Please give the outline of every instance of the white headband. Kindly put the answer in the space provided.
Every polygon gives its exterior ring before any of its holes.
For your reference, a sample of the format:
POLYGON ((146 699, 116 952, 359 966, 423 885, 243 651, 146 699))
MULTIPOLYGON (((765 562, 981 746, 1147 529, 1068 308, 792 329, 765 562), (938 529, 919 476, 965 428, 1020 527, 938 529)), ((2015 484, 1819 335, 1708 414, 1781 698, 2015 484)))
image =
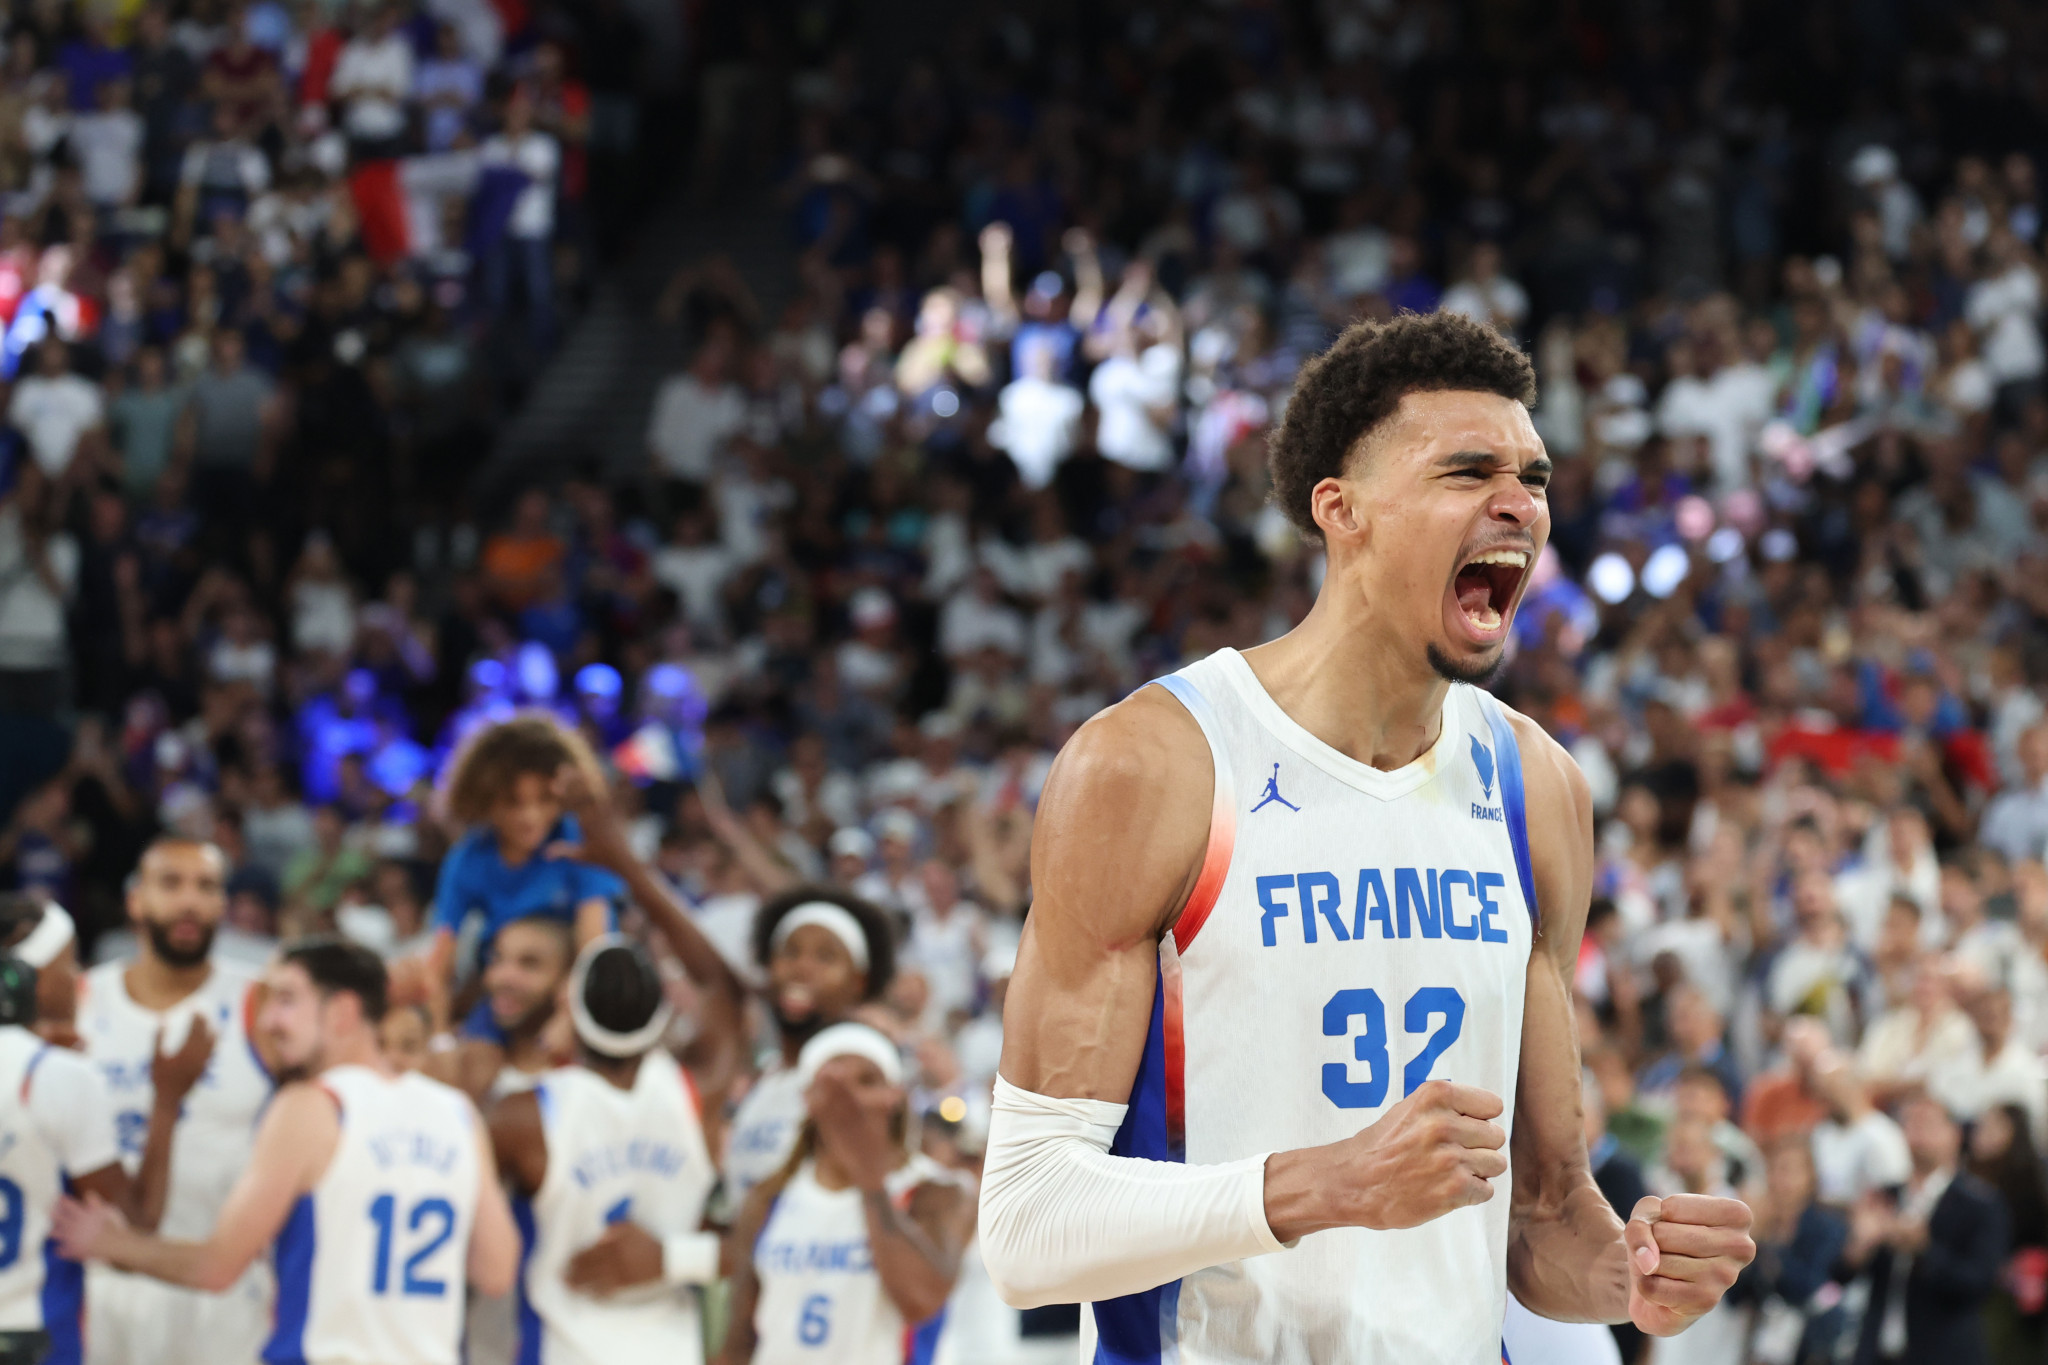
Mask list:
POLYGON ((825 901, 809 901, 796 906, 778 922, 771 938, 771 949, 778 949, 797 928, 813 926, 825 929, 844 944, 857 969, 864 972, 869 968, 870 960, 866 933, 859 919, 840 905, 825 901))
POLYGON ((603 1056, 620 1059, 636 1057, 646 1052, 662 1039, 671 1021, 673 1008, 664 991, 655 1010, 646 1023, 629 1033, 616 1032, 598 1023, 590 1014, 584 997, 587 974, 596 956, 609 948, 632 948, 634 941, 621 934, 611 933, 594 938, 579 954, 572 968, 569 984, 569 1005, 575 1032, 584 1045, 603 1056))
POLYGON ((811 1038, 800 1051, 796 1068, 800 1084, 808 1089, 825 1063, 841 1056, 856 1056, 872 1061, 891 1085, 900 1085, 904 1081, 902 1060, 896 1045, 878 1030, 868 1025, 854 1022, 844 1022, 826 1027, 811 1038))
POLYGON ((75 924, 69 913, 53 901, 45 902, 43 914, 32 933, 11 950, 11 955, 40 971, 47 968, 75 938, 75 924))

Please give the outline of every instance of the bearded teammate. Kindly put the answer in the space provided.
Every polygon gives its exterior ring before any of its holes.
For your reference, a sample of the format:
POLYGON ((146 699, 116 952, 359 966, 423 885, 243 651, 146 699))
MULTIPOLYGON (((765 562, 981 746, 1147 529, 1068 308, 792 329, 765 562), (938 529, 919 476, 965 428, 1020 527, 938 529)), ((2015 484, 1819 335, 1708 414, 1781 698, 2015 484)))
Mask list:
POLYGON ((779 1046, 777 1060, 758 1077, 736 1109, 726 1150, 720 1204, 728 1222, 753 1188, 782 1169, 796 1145, 807 1110, 796 1062, 804 1043, 825 1028, 847 1019, 865 1002, 881 998, 894 976, 894 943, 884 912, 858 897, 824 886, 799 886, 765 902, 757 912, 753 934, 756 957, 767 979, 766 1000, 777 1026, 779 1046))
POLYGON ((113 1104, 99 1070, 77 1052, 50 1043, 43 1033, 69 1034, 76 983, 74 924, 63 908, 20 893, 0 897, 0 937, 7 944, 0 965, 0 1361, 13 1365, 78 1365, 83 1355, 84 1267, 55 1255, 50 1236, 53 1209, 65 1188, 88 1192, 124 1208, 141 1226, 154 1226, 161 1213, 176 1106, 205 1068, 211 1040, 198 1022, 177 1054, 155 1056, 154 1085, 169 1101, 154 1112, 138 1179, 132 1180, 122 1164, 113 1104))
MULTIPOLYGON (((128 887, 127 910, 136 930, 137 954, 129 962, 104 964, 86 973, 79 995, 76 1027, 85 1054, 99 1067, 115 1103, 120 1144, 131 1174, 138 1168, 157 1099, 150 1074, 160 1036, 178 1044, 195 1027, 209 1028, 215 1039, 210 1064, 177 1114, 161 1230, 167 1237, 200 1238, 212 1231, 218 1211, 250 1154, 256 1119, 273 1087, 248 1029, 259 991, 255 978, 210 955, 226 906, 224 856, 209 843, 165 835, 146 848, 128 887)), ((256 1263, 221 1293, 207 1294, 95 1267, 88 1299, 87 1353, 92 1365, 244 1365, 255 1360, 270 1327, 273 1288, 268 1266, 256 1263)))
POLYGON ((1641 1201, 1624 1226, 1592 1181, 1579 1118, 1580 1068, 1568 987, 1590 898, 1593 828, 1586 782, 1559 745, 1477 688, 1499 667, 1523 584, 1548 535, 1547 458, 1532 426, 1533 373, 1522 355, 1484 326, 1443 314, 1355 326, 1302 372, 1272 452, 1275 499, 1300 529, 1326 546, 1327 572, 1310 615, 1284 638, 1242 654, 1228 648, 1140 691, 1085 725, 1054 764, 1038 814, 1033 861, 1034 900, 1009 993, 982 1203, 983 1253, 996 1286, 1016 1306, 1079 1300, 1098 1361, 1495 1363, 1507 1291, 1547 1318, 1621 1322, 1669 1336, 1711 1308, 1754 1253, 1739 1201, 1687 1195, 1641 1201))
POLYGON ((202 1240, 168 1240, 136 1231, 106 1202, 65 1200, 58 1206, 55 1231, 66 1255, 107 1260, 133 1271, 209 1292, 228 1286, 273 1243, 279 1281, 277 1318, 262 1357, 272 1365, 455 1365, 460 1357, 466 1282, 486 1293, 505 1293, 516 1271, 517 1239, 481 1119, 462 1092, 416 1073, 396 1073, 380 1054, 376 1028, 385 1011, 389 980, 382 962, 370 949, 337 938, 314 938, 288 946, 269 974, 259 1020, 285 1082, 265 1112, 248 1162, 230 1192, 213 1232, 202 1240))
POLYGON ((567 996, 579 1050, 579 1062, 547 1072, 532 1090, 504 1097, 493 1110, 489 1125, 498 1161, 519 1200, 514 1213, 526 1249, 521 1268, 520 1361, 544 1365, 677 1365, 702 1358, 702 1334, 693 1287, 717 1279, 720 1239, 704 1229, 705 1205, 717 1175, 705 1140, 695 1087, 661 1045, 672 1015, 656 965, 642 947, 616 934, 586 944, 571 974, 567 996))

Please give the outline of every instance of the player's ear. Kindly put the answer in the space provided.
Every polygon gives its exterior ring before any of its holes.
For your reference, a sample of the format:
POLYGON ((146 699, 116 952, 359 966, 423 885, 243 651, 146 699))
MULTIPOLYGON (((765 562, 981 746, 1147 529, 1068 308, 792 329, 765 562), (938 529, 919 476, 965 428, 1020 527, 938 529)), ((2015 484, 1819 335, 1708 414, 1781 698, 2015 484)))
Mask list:
POLYGON ((1367 529, 1363 506, 1356 496, 1356 488, 1335 477, 1326 477, 1316 484, 1310 494, 1310 510, 1312 519, 1328 540, 1350 540, 1360 535, 1367 529))

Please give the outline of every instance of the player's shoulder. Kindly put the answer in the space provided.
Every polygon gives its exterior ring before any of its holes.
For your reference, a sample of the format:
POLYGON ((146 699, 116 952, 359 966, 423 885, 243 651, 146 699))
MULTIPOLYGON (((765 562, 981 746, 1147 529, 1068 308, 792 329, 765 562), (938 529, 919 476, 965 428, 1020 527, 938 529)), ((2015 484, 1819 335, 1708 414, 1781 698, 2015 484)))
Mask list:
POLYGON ((1515 736, 1521 760, 1528 807, 1532 813, 1548 808, 1545 803, 1566 802, 1563 810, 1591 815, 1591 792, 1587 780, 1570 752, 1536 721, 1504 704, 1496 702, 1515 736))
POLYGON ((30 1035, 29 1050, 22 1081, 22 1097, 33 1105, 39 1096, 72 1095, 79 1089, 100 1090, 106 1085, 101 1070, 81 1052, 52 1044, 30 1035))
POLYGON ((1080 727, 1061 750, 1055 762, 1055 774, 1063 787, 1080 783, 1136 794, 1174 779, 1208 772, 1211 766, 1207 742, 1193 714, 1164 687, 1146 685, 1092 717, 1080 727))

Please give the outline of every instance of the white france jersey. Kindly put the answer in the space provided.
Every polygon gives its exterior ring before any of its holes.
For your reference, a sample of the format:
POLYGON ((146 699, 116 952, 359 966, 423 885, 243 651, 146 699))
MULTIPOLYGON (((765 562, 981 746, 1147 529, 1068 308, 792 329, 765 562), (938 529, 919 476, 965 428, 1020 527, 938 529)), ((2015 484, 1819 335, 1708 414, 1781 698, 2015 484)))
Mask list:
POLYGON ((614 1222, 629 1220, 659 1238, 700 1231, 715 1174, 703 1133, 696 1095, 687 1076, 670 1056, 658 1049, 643 1056, 632 1088, 624 1091, 585 1067, 564 1067, 544 1075, 535 1090, 546 1139, 547 1167, 541 1187, 530 1200, 515 1200, 514 1211, 525 1249, 520 1274, 520 1365, 690 1365, 703 1359, 696 1290, 659 1284, 602 1298, 570 1291, 563 1277, 570 1259, 614 1222))
POLYGON ((69 1178, 103 1170, 119 1161, 112 1106, 100 1076, 82 1055, 49 1046, 24 1026, 0 1026, 0 1332, 46 1331, 51 1344, 44 1365, 78 1365, 82 1347, 83 1267, 58 1256, 50 1240, 52 1211, 69 1178))
MULTIPOLYGON (((778 1195, 754 1244, 753 1264, 759 1287, 754 1318, 757 1339, 751 1365, 930 1365, 943 1327, 944 1311, 923 1324, 907 1324, 882 1285, 871 1254, 861 1190, 827 1190, 816 1181, 814 1161, 804 1161, 778 1195)), ((919 1153, 885 1180, 890 1199, 904 1205, 921 1184, 964 1184, 965 1179, 919 1153)))
POLYGON ((366 1067, 346 1066, 326 1070, 316 1079, 340 1109, 340 1138, 333 1157, 313 1190, 299 1198, 276 1242, 274 1255, 278 1284, 275 1329, 262 1357, 273 1365, 456 1365, 462 1333, 468 1253, 481 1174, 478 1128, 472 1106, 459 1091, 413 1072, 390 1078, 366 1067))
POLYGON ((125 963, 107 963, 89 970, 82 979, 76 1025, 86 1053, 102 1072, 115 1105, 121 1146, 131 1177, 138 1168, 154 1099, 150 1073, 159 1031, 170 1049, 182 1043, 193 1016, 204 1015, 216 1038, 207 1070, 185 1099, 175 1131, 166 1204, 159 1230, 164 1237, 196 1241, 210 1235, 218 1211, 249 1159, 257 1119, 274 1088, 249 1036, 255 979, 240 969, 215 961, 206 984, 169 1011, 148 1010, 134 1001, 125 988, 125 963))
POLYGON ((777 1062, 758 1077, 734 1112, 725 1147, 723 1166, 724 1187, 718 1202, 729 1220, 735 1216, 751 1189, 783 1168, 794 1148, 802 1125, 808 1113, 799 1073, 777 1062))
MULTIPOLYGON (((1203 1165, 1340 1141, 1367 1127, 1429 1078, 1478 1086, 1502 1097, 1504 1129, 1513 1118, 1533 909, 1519 751, 1505 713, 1490 696, 1462 684, 1448 687, 1438 741, 1415 762, 1380 772, 1324 744, 1285 714, 1235 650, 1225 649, 1160 681, 1196 718, 1209 743, 1216 778, 1207 850, 1189 901, 1164 941, 1146 1046, 1114 1154, 1203 1165)), ((1492 1199, 1409 1230, 1336 1229, 1307 1236, 1289 1250, 1210 1268, 1142 1293, 1090 1305, 1082 1343, 1096 1361, 1310 1362, 1355 1365, 1498 1365, 1504 1301, 1510 1177, 1498 1177, 1492 1199)))

